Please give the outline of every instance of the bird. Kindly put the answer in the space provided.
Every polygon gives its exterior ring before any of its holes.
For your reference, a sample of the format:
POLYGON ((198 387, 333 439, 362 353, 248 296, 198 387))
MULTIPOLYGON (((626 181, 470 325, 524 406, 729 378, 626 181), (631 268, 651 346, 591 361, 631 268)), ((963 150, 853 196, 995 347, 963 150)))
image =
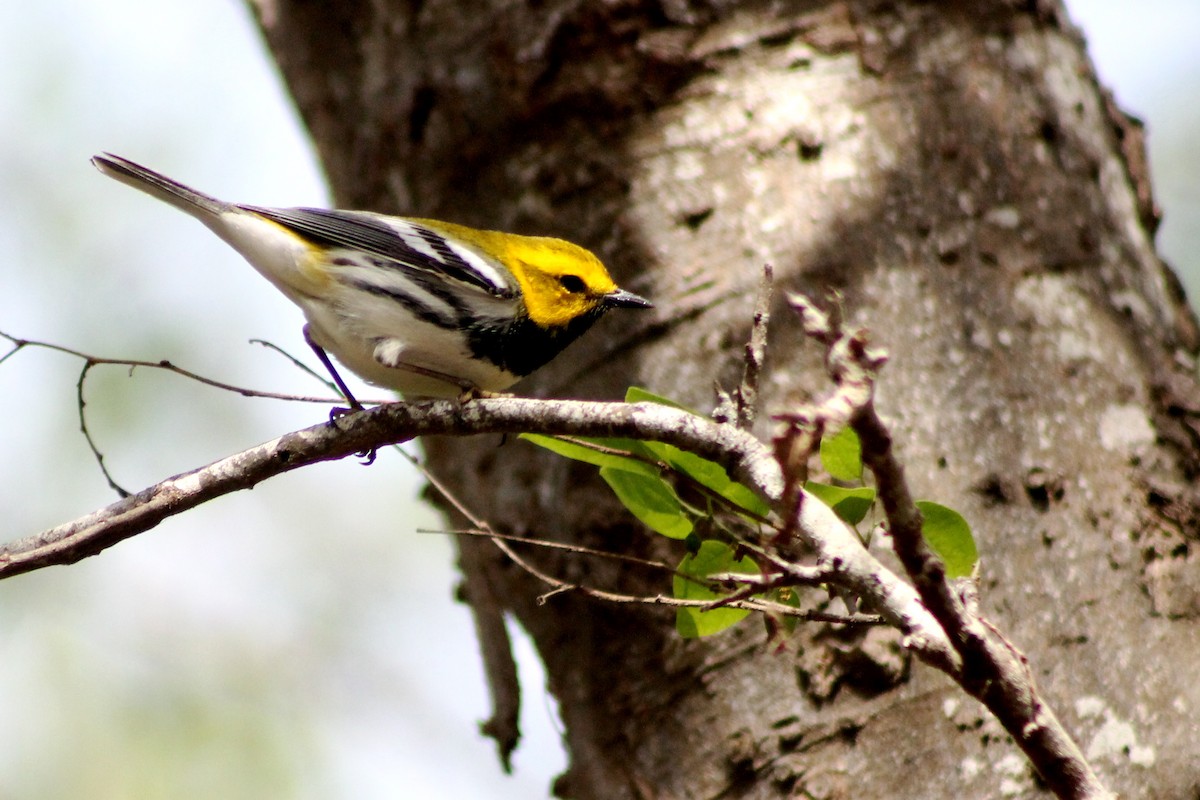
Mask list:
POLYGON ((302 207, 274 208, 222 201, 120 156, 101 152, 91 162, 102 173, 181 210, 201 221, 304 312, 304 336, 352 407, 361 408, 329 359, 329 354, 366 382, 398 392, 405 398, 466 398, 501 393, 551 360, 610 310, 653 308, 651 301, 618 287, 601 261, 589 250, 561 239, 478 229, 443 221, 370 212, 302 207))

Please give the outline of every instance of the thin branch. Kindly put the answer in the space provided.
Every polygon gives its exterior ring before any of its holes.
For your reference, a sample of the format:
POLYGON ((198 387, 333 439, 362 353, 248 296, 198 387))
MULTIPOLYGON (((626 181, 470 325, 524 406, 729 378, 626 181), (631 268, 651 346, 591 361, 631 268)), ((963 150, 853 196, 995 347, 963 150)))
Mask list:
POLYGON ((253 338, 248 342, 261 346, 281 356, 298 369, 324 385, 330 392, 337 393, 338 388, 333 381, 323 376, 298 358, 274 343, 263 339, 253 338))
POLYGON ((818 586, 830 581, 830 573, 817 567, 806 567, 799 565, 792 565, 792 569, 787 572, 769 575, 731 572, 725 573, 711 573, 705 576, 708 580, 720 585, 736 585, 750 588, 757 592, 763 592, 778 588, 798 586, 818 586))
POLYGON ((621 604, 647 605, 710 610, 719 607, 726 607, 781 616, 788 616, 806 620, 852 624, 878 624, 881 620, 872 616, 852 617, 802 609, 782 603, 759 598, 738 599, 726 602, 726 597, 718 601, 702 599, 674 598, 663 595, 644 596, 619 593, 561 580, 542 571, 515 552, 503 538, 495 538, 498 547, 523 570, 551 587, 551 591, 539 596, 539 602, 544 602, 559 594, 574 592, 603 601, 621 604))
POLYGON ((754 424, 757 409, 759 382, 765 359, 770 316, 770 307, 773 294, 774 271, 772 265, 765 264, 757 295, 750 339, 745 348, 744 359, 745 365, 742 382, 735 391, 735 399, 737 406, 737 426, 748 431, 754 424))
MULTIPOLYGON (((779 588, 798 586, 814 586, 829 582, 833 576, 818 568, 789 564, 789 571, 769 577, 743 573, 713 573, 702 579, 683 573, 663 562, 566 543, 501 533, 488 529, 444 531, 455 535, 479 537, 526 544, 541 548, 559 550, 575 554, 593 556, 651 568, 701 584, 737 585, 748 591, 743 595, 725 597, 714 600, 680 600, 679 605, 700 607, 705 610, 727 606, 746 609, 751 606, 737 602, 750 596, 779 588)), ((885 621, 879 615, 841 615, 824 612, 804 611, 790 607, 789 616, 802 616, 806 619, 847 624, 881 624, 885 621)), ((554 587, 543 599, 567 591, 578 591, 598 598, 597 590, 563 581, 531 568, 529 573, 554 587)), ((642 597, 647 604, 666 605, 661 597, 642 597)), ((636 596, 609 593, 616 597, 627 598, 621 602, 635 602, 636 596)), ((525 567, 526 561, 514 559, 520 566, 525 567)), ((443 532, 423 530, 417 532, 434 533, 443 532)), ((758 604, 771 601, 758 600, 758 604)))
MULTIPOLYGON (((63 346, 47 342, 18 338, 0 331, 0 336, 13 343, 12 349, 0 358, 0 365, 8 358, 26 347, 34 347, 48 350, 81 359, 83 363, 76 384, 77 409, 81 433, 108 485, 122 498, 130 497, 131 492, 118 483, 106 463, 105 457, 92 434, 86 415, 85 385, 91 372, 97 366, 126 366, 131 373, 137 368, 166 371, 207 386, 249 397, 276 399, 312 403, 334 403, 338 401, 255 390, 216 380, 177 366, 166 360, 154 362, 134 359, 112 358, 97 356, 63 346)), ((312 371, 293 358, 293 363, 311 373, 312 371)))
POLYGON ((840 306, 835 304, 830 312, 823 311, 803 294, 789 294, 788 303, 800 316, 806 335, 824 344, 826 367, 834 383, 834 391, 817 405, 775 416, 779 420, 812 428, 816 435, 816 445, 825 432, 840 429, 850 424, 854 416, 873 396, 875 375, 887 364, 888 354, 884 349, 870 346, 867 333, 864 329, 842 330, 840 306))
POLYGON ((762 277, 758 287, 749 341, 745 346, 743 359, 744 367, 742 380, 731 394, 717 386, 719 401, 712 418, 721 422, 732 422, 742 430, 750 430, 753 426, 757 412, 759 380, 765 360, 770 317, 770 307, 773 295, 774 273, 772 264, 764 264, 762 277))
MULTIPOLYGON (((131 374, 137 368, 165 371, 207 386, 249 397, 332 405, 342 401, 335 399, 269 392, 242 387, 207 377, 178 366, 167 360, 153 361, 98 356, 53 343, 16 337, 0 330, 0 337, 12 343, 10 350, 0 357, 0 364, 27 347, 39 348, 71 356, 84 362, 75 386, 80 430, 106 482, 122 498, 129 497, 131 493, 118 483, 106 464, 105 457, 94 438, 86 417, 85 385, 91 371, 98 366, 126 366, 131 374)), ((293 365, 319 380, 332 390, 334 386, 297 359, 273 344, 260 340, 250 340, 272 349, 290 360, 293 365)), ((373 405, 388 401, 368 401, 373 405)))
POLYGON ((31 343, 27 340, 17 338, 0 331, 0 337, 7 339, 12 345, 9 351, 0 356, 0 365, 26 347, 31 343))
POLYGON ((110 487, 122 498, 129 497, 131 493, 118 484, 106 465, 104 456, 92 436, 86 417, 86 403, 84 390, 87 377, 90 371, 97 363, 88 358, 81 369, 76 385, 77 408, 80 430, 102 474, 110 487))
POLYGON ((154 361, 96 356, 82 351, 48 342, 18 338, 0 330, 0 337, 13 343, 13 348, 0 359, 0 363, 27 346, 45 349, 77 358, 92 366, 108 365, 129 367, 131 371, 138 368, 166 371, 205 385, 247 397, 274 399, 296 402, 330 405, 342 402, 340 398, 330 398, 271 392, 243 387, 210 378, 178 366, 167 360, 154 361))
POLYGON ((489 528, 439 531, 418 528, 417 533, 444 533, 459 536, 467 536, 491 538, 500 538, 506 541, 527 544, 542 548, 558 550, 579 555, 593 556, 609 560, 643 566, 668 573, 672 575, 679 574, 673 567, 660 561, 590 548, 585 546, 530 537, 499 533, 489 528))

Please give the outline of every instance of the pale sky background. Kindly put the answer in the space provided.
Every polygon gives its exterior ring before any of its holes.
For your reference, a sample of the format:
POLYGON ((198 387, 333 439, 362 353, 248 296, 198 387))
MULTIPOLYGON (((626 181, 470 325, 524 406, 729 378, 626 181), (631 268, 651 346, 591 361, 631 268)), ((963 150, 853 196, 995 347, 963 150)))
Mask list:
MULTIPOLYGON (((184 515, 79 565, 39 571, 0 584, 0 799, 83 798, 540 798, 564 764, 551 702, 538 695, 543 679, 527 643, 519 637, 526 695, 515 776, 501 775, 491 743, 476 732, 489 711, 468 612, 452 600, 455 575, 448 541, 413 531, 439 523, 414 497, 420 482, 400 458, 385 453, 369 470, 350 461, 299 471, 184 515)), ((97 174, 86 160, 99 149, 124 154, 225 198, 270 205, 325 205, 326 195, 313 156, 247 13, 238 1, 48 0, 0 5, 0 329, 109 356, 167 359, 227 381, 270 390, 319 393, 319 388, 249 338, 265 338, 302 354, 299 313, 197 223, 97 174)), ((1071 7, 1088 34, 1101 74, 1123 105, 1148 122, 1157 196, 1167 215, 1158 240, 1169 261, 1183 269, 1193 297, 1199 292, 1200 133, 1200 4, 1192 0, 1079 0, 1071 7)), ((318 420, 324 409, 234 397, 169 376, 109 368, 96 372, 87 386, 91 427, 119 481, 134 489, 318 420)), ((113 501, 78 432, 74 391, 79 361, 32 349, 0 364, 0 506, 4 541, 35 532, 113 501)))

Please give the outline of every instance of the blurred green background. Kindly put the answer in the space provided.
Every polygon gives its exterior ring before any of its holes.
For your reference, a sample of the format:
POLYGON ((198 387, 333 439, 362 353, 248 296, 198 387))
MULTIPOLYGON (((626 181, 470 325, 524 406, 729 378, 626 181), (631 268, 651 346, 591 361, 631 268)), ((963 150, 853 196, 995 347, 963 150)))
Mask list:
MULTIPOLYGON (((350 461, 299 471, 186 514, 93 559, 0 582, 0 778, 0 800, 87 798, 538 798, 564 764, 551 700, 537 694, 544 681, 527 641, 517 632, 526 698, 515 776, 503 776, 476 723, 489 712, 469 616, 452 598, 455 576, 447 538, 414 532, 440 523, 415 497, 421 481, 401 459, 387 452, 369 470, 350 461)), ((299 312, 198 224, 98 175, 86 161, 93 151, 113 150, 225 198, 272 205, 327 204, 317 165, 248 15, 239 3, 49 0, 0 6, 0 288, 0 330, 114 357, 164 359, 239 385, 316 395, 322 389, 250 338, 267 339, 304 356, 299 312)), ((1135 6, 1114 0, 1076 0, 1071 10, 1088 35, 1099 70, 1124 107, 1147 121, 1157 196, 1167 215, 1158 242, 1195 297, 1200 293, 1198 162, 1200 63, 1200 5, 1193 0, 1159 0, 1135 6)), ((117 479, 132 490, 323 418, 324 408, 241 398, 164 374, 108 368, 94 373, 87 386, 90 426, 117 479)), ((78 432, 74 388, 81 363, 46 350, 26 350, 0 365, 0 506, 7 541, 78 516, 113 500, 78 432)))

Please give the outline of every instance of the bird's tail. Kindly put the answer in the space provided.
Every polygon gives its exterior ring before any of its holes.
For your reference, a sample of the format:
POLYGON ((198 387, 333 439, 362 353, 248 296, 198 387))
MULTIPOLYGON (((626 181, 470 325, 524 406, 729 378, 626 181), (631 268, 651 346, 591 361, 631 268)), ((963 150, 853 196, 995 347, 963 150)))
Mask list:
POLYGON ((172 205, 187 213, 202 219, 220 214, 231 209, 229 204, 195 190, 154 171, 121 157, 108 153, 103 153, 94 156, 91 160, 94 166, 104 174, 172 205))

